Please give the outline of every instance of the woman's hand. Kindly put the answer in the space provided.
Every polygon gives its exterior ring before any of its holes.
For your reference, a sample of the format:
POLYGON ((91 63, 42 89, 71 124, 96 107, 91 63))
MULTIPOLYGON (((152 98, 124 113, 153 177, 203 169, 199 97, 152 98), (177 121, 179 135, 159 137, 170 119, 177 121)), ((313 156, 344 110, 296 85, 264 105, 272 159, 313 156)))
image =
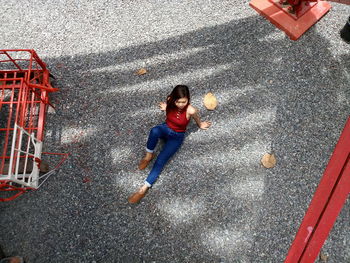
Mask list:
POLYGON ((207 121, 203 121, 202 123, 201 121, 199 128, 205 130, 206 130, 211 126, 211 122, 207 121))
POLYGON ((160 102, 159 105, 158 105, 161 111, 165 111, 167 106, 167 103, 163 102, 160 102))

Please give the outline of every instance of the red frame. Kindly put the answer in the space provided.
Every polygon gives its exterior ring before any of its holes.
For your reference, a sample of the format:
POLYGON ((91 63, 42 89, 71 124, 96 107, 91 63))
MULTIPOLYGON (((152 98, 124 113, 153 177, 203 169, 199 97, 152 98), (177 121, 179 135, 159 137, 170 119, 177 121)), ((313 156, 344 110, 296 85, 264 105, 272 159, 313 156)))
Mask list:
POLYGON ((337 218, 350 192, 350 118, 349 118, 341 135, 330 160, 326 168, 323 176, 306 213, 299 229, 287 255, 284 263, 290 263, 303 262, 307 263, 315 261, 337 218))
MULTIPOLYGON (((4 123, 4 127, 0 126, 0 133, 5 134, 4 139, 3 147, 0 151, 0 175, 6 173, 5 165, 6 160, 10 159, 10 152, 14 130, 14 123, 16 123, 30 134, 34 133, 36 140, 43 141, 44 135, 44 130, 47 108, 49 104, 49 100, 48 93, 57 91, 58 89, 52 87, 50 83, 50 73, 45 64, 38 56, 34 50, 28 49, 18 49, 14 50, 0 50, 0 111, 3 107, 3 112, 7 119, 4 123)), ((14 187, 11 182, 3 178, 0 182, 0 191, 20 191, 15 196, 6 199, 0 198, 0 201, 7 201, 13 199, 30 188, 28 187, 14 187)), ((16 149, 19 142, 16 139, 16 149)), ((19 157, 24 159, 24 156, 19 157)), ((29 144, 29 137, 27 142, 29 144)))

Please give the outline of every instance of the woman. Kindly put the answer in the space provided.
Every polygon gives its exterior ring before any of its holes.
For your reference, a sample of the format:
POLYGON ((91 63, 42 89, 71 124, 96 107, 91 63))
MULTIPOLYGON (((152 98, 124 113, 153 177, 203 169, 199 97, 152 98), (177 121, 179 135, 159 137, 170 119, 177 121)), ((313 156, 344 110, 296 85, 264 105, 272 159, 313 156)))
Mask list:
POLYGON ((184 85, 177 85, 168 97, 166 103, 162 102, 158 105, 162 111, 166 111, 166 122, 152 128, 149 135, 147 143, 146 154, 139 164, 139 169, 141 170, 145 169, 154 157, 153 153, 159 139, 160 138, 165 140, 164 146, 157 158, 150 173, 145 181, 145 183, 138 191, 131 195, 127 200, 131 203, 137 203, 144 197, 150 187, 154 184, 166 163, 176 152, 182 144, 185 137, 186 128, 191 118, 194 119, 199 128, 206 130, 210 127, 211 123, 207 121, 201 122, 197 109, 190 104, 190 96, 188 87, 184 85))

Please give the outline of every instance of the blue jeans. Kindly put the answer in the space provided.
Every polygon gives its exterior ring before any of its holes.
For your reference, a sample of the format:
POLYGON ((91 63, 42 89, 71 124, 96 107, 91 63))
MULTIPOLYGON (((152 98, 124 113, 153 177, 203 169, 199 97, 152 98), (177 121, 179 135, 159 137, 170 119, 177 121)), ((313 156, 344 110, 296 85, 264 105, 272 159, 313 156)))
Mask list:
POLYGON ((151 171, 146 179, 145 184, 151 187, 159 176, 163 168, 167 162, 176 152, 181 146, 184 140, 185 136, 185 132, 176 132, 167 126, 165 122, 152 128, 149 135, 147 143, 147 147, 146 151, 152 154, 157 144, 159 139, 164 139, 165 143, 163 148, 156 160, 151 171))

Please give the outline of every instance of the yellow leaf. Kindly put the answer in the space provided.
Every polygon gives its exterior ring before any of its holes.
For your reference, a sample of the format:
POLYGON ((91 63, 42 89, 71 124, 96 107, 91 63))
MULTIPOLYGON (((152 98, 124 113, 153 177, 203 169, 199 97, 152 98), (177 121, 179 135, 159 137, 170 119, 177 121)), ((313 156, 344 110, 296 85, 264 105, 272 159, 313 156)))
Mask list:
POLYGON ((328 255, 324 254, 326 253, 321 252, 320 255, 320 260, 323 262, 327 262, 328 260, 328 255))
POLYGON ((138 75, 143 75, 147 73, 147 70, 144 68, 139 69, 136 73, 138 75))
POLYGON ((275 167, 276 163, 276 159, 274 154, 271 154, 267 153, 262 157, 261 161, 262 165, 266 168, 271 168, 275 167))
POLYGON ((206 94, 204 98, 204 106, 209 110, 213 110, 217 107, 218 103, 216 98, 213 94, 209 92, 209 93, 206 94))

